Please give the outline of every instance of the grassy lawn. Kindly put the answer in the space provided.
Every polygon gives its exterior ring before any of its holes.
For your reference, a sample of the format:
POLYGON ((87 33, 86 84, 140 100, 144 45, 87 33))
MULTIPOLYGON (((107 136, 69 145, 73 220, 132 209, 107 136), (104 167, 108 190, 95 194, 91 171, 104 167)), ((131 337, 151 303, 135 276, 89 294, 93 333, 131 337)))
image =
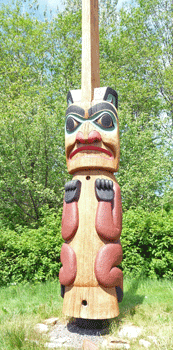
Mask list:
POLYGON ((62 318, 62 299, 60 296, 60 289, 59 282, 55 281, 50 282, 34 284, 14 285, 0 289, 0 350, 9 350, 20 349, 24 350, 35 349, 44 349, 44 344, 47 339, 34 330, 34 326, 38 323, 47 318, 54 316, 62 318))
POLYGON ((139 338, 149 341, 148 336, 154 336, 157 340, 157 344, 152 343, 149 349, 166 350, 173 350, 173 281, 163 280, 145 280, 138 279, 134 280, 125 280, 124 297, 122 302, 120 305, 120 314, 116 320, 112 324, 112 333, 117 336, 119 328, 126 324, 132 324, 143 329, 141 335, 138 339, 130 341, 130 350, 146 349, 141 345, 139 345, 139 338))
MULTIPOLYGON (((54 316, 59 317, 63 319, 62 311, 62 299, 60 296, 60 287, 57 281, 43 283, 19 285, 13 285, 6 287, 0 289, 0 350, 10 350, 19 349, 23 350, 36 349, 44 349, 44 343, 47 341, 46 336, 39 335, 34 329, 35 324, 40 322, 46 318, 54 316)), ((110 331, 116 337, 119 329, 126 324, 132 324, 143 329, 140 338, 148 340, 147 336, 154 336, 157 340, 157 344, 152 343, 149 349, 166 350, 173 350, 173 281, 164 280, 160 281, 154 280, 145 280, 137 279, 129 280, 125 279, 124 286, 124 297, 123 301, 120 305, 120 316, 111 322, 110 331)), ((141 345, 140 347, 139 338, 134 340, 130 340, 131 350, 146 349, 141 345)))

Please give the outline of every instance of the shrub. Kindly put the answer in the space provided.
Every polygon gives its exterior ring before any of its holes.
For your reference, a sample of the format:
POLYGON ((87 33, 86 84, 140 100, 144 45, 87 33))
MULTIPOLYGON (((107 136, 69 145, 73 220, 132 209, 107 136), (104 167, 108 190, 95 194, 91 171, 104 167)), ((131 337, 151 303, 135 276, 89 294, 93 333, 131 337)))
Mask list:
POLYGON ((151 212, 146 211, 143 209, 138 208, 133 210, 131 209, 123 214, 123 227, 121 239, 123 250, 123 260, 121 265, 125 275, 141 275, 155 278, 160 277, 169 278, 173 276, 173 211, 166 212, 165 210, 159 210, 151 212))
MULTIPOLYGON (((42 211, 42 217, 39 228, 32 228, 17 226, 15 231, 1 225, 0 232, 0 285, 5 285, 11 283, 18 283, 24 281, 45 281, 49 279, 58 277, 60 266, 60 256, 61 246, 63 241, 61 235, 61 217, 62 213, 61 209, 57 214, 53 209, 44 208, 42 211)), ((149 212, 140 208, 132 210, 132 208, 123 214, 123 227, 121 239, 123 250, 123 260, 121 264, 125 276, 140 276, 156 278, 162 277, 170 279, 173 275, 173 254, 172 250, 173 244, 173 221, 172 217, 173 211, 166 212, 165 210, 161 210, 149 212)))
POLYGON ((15 231, 10 229, 1 227, 0 232, 0 285, 5 285, 9 283, 17 283, 23 281, 44 281, 51 278, 56 278, 58 275, 61 263, 60 262, 60 252, 62 243, 61 232, 61 211, 57 214, 52 210, 44 210, 39 229, 30 229, 27 227, 17 226, 15 231))

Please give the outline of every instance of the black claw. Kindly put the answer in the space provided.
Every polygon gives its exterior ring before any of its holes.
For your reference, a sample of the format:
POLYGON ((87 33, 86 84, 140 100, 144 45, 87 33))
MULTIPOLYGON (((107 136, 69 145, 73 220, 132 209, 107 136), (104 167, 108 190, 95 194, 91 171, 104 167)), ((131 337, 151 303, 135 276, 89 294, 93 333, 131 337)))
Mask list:
POLYGON ((122 300, 123 298, 123 293, 122 289, 118 286, 114 287, 116 288, 116 291, 119 304, 122 300))
POLYGON ((81 182, 78 180, 72 180, 65 184, 65 201, 66 203, 70 203, 74 201, 78 201, 80 194, 81 186, 81 182))
POLYGON ((80 180, 73 180, 72 182, 74 187, 77 187, 80 182, 81 184, 80 180))
POLYGON ((105 183, 104 179, 101 179, 101 188, 104 189, 105 187, 105 183))
POLYGON ((105 188, 108 189, 109 189, 109 184, 108 180, 105 180, 105 188))
POLYGON ((105 179, 96 179, 95 186, 96 196, 98 200, 107 201, 112 201, 113 199, 114 192, 113 191, 113 182, 111 180, 105 179))
POLYGON ((113 188, 113 181, 109 180, 109 185, 112 190, 113 188))
POLYGON ((65 286, 63 285, 61 285, 61 297, 64 298, 65 290, 65 286))
POLYGON ((100 189, 101 181, 100 179, 96 179, 96 185, 98 189, 100 189))

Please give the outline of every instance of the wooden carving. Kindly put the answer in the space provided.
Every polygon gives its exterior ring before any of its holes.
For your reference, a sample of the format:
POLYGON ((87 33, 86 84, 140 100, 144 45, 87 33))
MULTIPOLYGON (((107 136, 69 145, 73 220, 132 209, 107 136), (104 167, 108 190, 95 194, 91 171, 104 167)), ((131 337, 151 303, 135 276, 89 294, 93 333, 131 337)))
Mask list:
POLYGON ((65 185, 65 191, 62 221, 62 236, 66 242, 62 245, 61 258, 62 266, 59 277, 62 286, 63 306, 63 311, 66 315, 78 318, 95 319, 102 319, 113 318, 119 314, 118 302, 122 301, 123 291, 123 273, 118 267, 122 259, 122 250, 120 240, 122 225, 122 213, 120 188, 113 173, 118 170, 120 154, 119 135, 119 128, 117 112, 118 98, 116 91, 108 87, 104 88, 99 88, 99 46, 98 23, 98 5, 96 0, 83 0, 82 35, 83 44, 82 49, 82 90, 70 91, 67 97, 68 107, 66 113, 65 136, 66 160, 69 173, 73 175, 73 179, 65 185))

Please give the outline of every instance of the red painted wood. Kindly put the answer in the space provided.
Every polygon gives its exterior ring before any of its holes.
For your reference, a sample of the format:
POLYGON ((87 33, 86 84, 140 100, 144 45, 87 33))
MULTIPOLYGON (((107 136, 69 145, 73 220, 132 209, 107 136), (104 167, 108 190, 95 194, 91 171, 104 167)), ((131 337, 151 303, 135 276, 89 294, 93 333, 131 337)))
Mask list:
POLYGON ((103 148, 91 145, 85 145, 87 146, 83 146, 76 149, 72 152, 71 153, 69 159, 70 159, 76 154, 82 151, 93 150, 91 151, 96 151, 104 153, 110 156, 110 158, 113 158, 112 154, 111 153, 111 152, 106 149, 103 149, 103 148))
POLYGON ((95 224, 97 233, 102 237, 107 240, 110 241, 118 240, 120 238, 122 227, 122 212, 121 197, 120 188, 119 186, 116 182, 114 185, 114 199, 113 203, 109 202, 101 201, 99 201, 96 215, 96 222, 95 224))
POLYGON ((79 222, 78 205, 76 201, 75 201, 71 203, 66 203, 64 199, 63 207, 62 224, 62 236, 64 240, 70 240, 75 234, 78 228, 79 222))
POLYGON ((77 265, 76 256, 74 251, 68 244, 64 243, 62 246, 60 258, 63 266, 61 268, 59 274, 59 279, 61 284, 65 286, 67 286, 73 283, 75 279, 77 271, 77 265))
POLYGON ((120 241, 116 242, 118 243, 109 243, 102 247, 98 253, 96 257, 95 264, 95 274, 97 279, 99 283, 105 287, 109 287, 118 286, 123 290, 123 275, 122 271, 118 268, 115 266, 120 264, 122 260, 122 249, 120 241))
POLYGON ((80 131, 77 133, 76 138, 76 142, 79 143, 85 144, 88 143, 92 143, 97 141, 98 142, 102 141, 102 140, 101 136, 99 132, 95 130, 92 130, 89 134, 87 138, 85 138, 83 133, 80 131))

